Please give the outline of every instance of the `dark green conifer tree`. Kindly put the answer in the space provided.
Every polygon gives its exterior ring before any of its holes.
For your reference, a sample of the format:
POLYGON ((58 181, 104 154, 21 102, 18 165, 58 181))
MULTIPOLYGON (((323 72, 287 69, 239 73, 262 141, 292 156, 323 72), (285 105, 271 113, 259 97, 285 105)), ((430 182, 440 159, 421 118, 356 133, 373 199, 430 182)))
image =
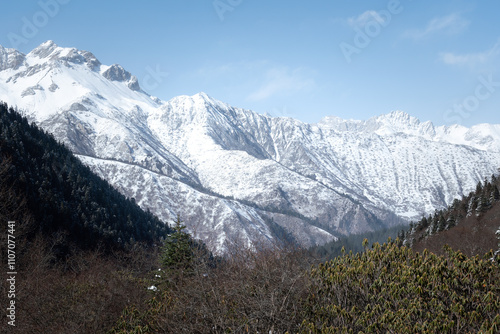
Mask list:
POLYGON ((179 275, 183 275, 191 273, 193 269, 193 262, 194 256, 191 244, 192 244, 190 235, 185 232, 186 227, 181 220, 179 215, 178 215, 173 228, 173 233, 169 234, 166 239, 162 250, 161 263, 164 269, 179 275))
POLYGON ((445 230, 446 226, 446 221, 444 217, 444 216, 441 215, 439 218, 437 225, 437 231, 439 232, 445 230))
POLYGON ((500 193, 498 187, 495 185, 493 185, 493 189, 491 193, 491 202, 494 203, 492 202, 496 201, 500 199, 500 193))

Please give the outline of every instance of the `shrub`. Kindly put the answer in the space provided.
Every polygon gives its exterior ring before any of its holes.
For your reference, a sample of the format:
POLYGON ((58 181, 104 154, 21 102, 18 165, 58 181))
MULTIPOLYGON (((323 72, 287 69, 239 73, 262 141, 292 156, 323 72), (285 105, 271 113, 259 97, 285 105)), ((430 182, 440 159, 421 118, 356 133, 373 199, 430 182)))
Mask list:
POLYGON ((500 277, 498 265, 490 260, 491 253, 482 258, 477 257, 469 258, 446 247, 446 255, 440 256, 424 251, 421 255, 405 247, 399 247, 394 243, 388 243, 383 245, 377 244, 363 253, 345 255, 311 269, 311 288, 305 307, 305 318, 301 329, 302 333, 436 333, 440 332, 453 333, 498 333, 500 329, 500 277))
MULTIPOLYGON (((257 252, 243 249, 233 252, 230 257, 219 262, 215 268, 205 267, 203 271, 195 267, 194 274, 189 276, 176 276, 175 284, 163 285, 151 299, 147 310, 140 310, 134 306, 127 308, 111 333, 274 333, 297 332, 302 321, 302 302, 307 296, 307 279, 306 270, 310 265, 303 253, 299 251, 261 250, 257 252)), ((162 275, 169 275, 166 270, 162 275)))

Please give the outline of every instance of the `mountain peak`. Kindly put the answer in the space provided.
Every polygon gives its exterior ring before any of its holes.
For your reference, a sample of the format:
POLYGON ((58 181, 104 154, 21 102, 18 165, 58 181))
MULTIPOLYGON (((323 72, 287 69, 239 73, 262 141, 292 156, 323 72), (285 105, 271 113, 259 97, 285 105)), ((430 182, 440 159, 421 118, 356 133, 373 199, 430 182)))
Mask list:
POLYGON ((37 56, 39 58, 45 58, 51 54, 58 48, 57 44, 53 41, 49 40, 41 44, 30 52, 29 55, 33 56, 37 56))
POLYGON ((39 48, 51 48, 58 47, 58 45, 52 40, 48 40, 44 42, 37 47, 39 48))
POLYGON ((372 118, 378 122, 386 124, 396 125, 403 126, 401 125, 413 126, 417 126, 420 124, 420 120, 418 118, 414 117, 403 111, 399 110, 395 110, 387 114, 385 114, 372 118))
POLYGON ((220 101, 213 98, 207 94, 203 92, 198 93, 191 96, 187 95, 183 95, 175 97, 173 100, 178 100, 182 102, 183 103, 196 104, 202 106, 214 106, 223 107, 224 109, 228 107, 228 105, 220 101))
POLYGON ((66 65, 69 62, 75 64, 85 64, 93 71, 98 69, 101 64, 99 61, 91 52, 79 50, 75 48, 66 47, 59 47, 54 41, 50 40, 41 44, 30 52, 27 56, 30 60, 30 66, 40 62, 44 62, 48 60, 53 63, 61 62, 66 65))
POLYGON ((418 118, 414 117, 403 111, 397 110, 386 114, 374 117, 366 122, 376 124, 374 127, 376 133, 380 135, 390 135, 396 133, 404 133, 410 135, 422 136, 428 138, 435 136, 435 130, 434 126, 430 121, 422 123, 418 118))
POLYGON ((137 78, 127 71, 119 64, 114 64, 102 73, 103 77, 111 81, 128 82, 128 87, 132 90, 137 91, 141 91, 137 78))
POLYGON ((17 50, 10 48, 5 48, 0 45, 0 71, 2 71, 10 68, 16 70, 21 66, 25 64, 25 55, 17 50))
POLYGON ((131 73, 125 70, 121 65, 117 64, 112 64, 108 69, 104 71, 102 75, 107 79, 113 81, 127 81, 131 79, 131 73))
POLYGON ((204 92, 200 92, 190 97, 196 101, 201 101, 207 104, 219 104, 223 102, 221 102, 213 98, 204 92))
POLYGON ((391 135, 398 133, 403 133, 410 135, 422 136, 428 138, 435 136, 435 129, 433 125, 430 121, 422 123, 418 118, 414 117, 403 111, 398 110, 388 113, 373 117, 365 121, 353 120, 344 120, 338 117, 326 117, 318 123, 323 127, 337 130, 338 131, 349 131, 375 133, 382 136, 391 135))
POLYGON ((208 101, 213 100, 209 95, 204 92, 200 92, 198 93, 194 95, 193 94, 193 98, 198 98, 208 101))
POLYGON ((232 107, 228 104, 214 98, 210 96, 204 92, 200 92, 192 96, 193 99, 201 102, 205 105, 215 107, 220 110, 227 110, 231 108, 232 107))

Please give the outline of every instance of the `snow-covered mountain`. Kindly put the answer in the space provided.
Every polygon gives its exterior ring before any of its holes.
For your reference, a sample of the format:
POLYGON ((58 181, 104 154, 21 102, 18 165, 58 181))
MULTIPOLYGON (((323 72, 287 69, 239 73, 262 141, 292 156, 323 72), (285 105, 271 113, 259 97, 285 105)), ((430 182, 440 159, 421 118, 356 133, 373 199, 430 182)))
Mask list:
POLYGON ((317 124, 308 124, 289 118, 274 118, 230 106, 201 93, 193 96, 181 96, 163 102, 141 90, 137 79, 119 65, 105 66, 92 53, 71 48, 61 48, 49 40, 26 55, 0 46, 0 99, 19 108, 23 113, 72 149, 83 161, 127 196, 135 198, 138 204, 170 222, 179 213, 192 233, 206 242, 212 249, 223 250, 227 242, 266 243, 285 239, 294 240, 305 246, 329 241, 341 235, 377 229, 418 218, 450 203, 453 199, 471 191, 479 181, 495 172, 500 165, 500 125, 483 124, 470 128, 460 126, 436 127, 399 111, 362 121, 343 120, 335 117, 327 117, 317 124))

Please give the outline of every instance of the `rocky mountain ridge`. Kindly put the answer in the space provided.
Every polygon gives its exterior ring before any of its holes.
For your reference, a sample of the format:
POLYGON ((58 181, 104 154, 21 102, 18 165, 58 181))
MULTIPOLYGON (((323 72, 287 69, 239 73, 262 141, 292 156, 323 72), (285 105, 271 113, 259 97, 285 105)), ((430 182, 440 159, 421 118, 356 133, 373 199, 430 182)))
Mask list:
POLYGON ((492 174, 500 164, 500 125, 483 124, 469 129, 461 126, 436 127, 399 111, 362 121, 343 120, 329 116, 317 124, 308 124, 289 118, 273 118, 226 104, 201 93, 191 96, 180 96, 164 102, 141 90, 138 79, 119 65, 105 66, 90 52, 60 47, 50 40, 26 55, 12 49, 0 48, 0 99, 17 106, 27 116, 68 146, 89 166, 127 196, 135 199, 140 206, 153 212, 166 221, 171 221, 179 213, 192 233, 203 240, 214 250, 223 251, 228 243, 237 240, 249 245, 287 240, 306 246, 329 241, 341 235, 382 228, 415 219, 446 205, 474 188, 478 181, 492 174))

